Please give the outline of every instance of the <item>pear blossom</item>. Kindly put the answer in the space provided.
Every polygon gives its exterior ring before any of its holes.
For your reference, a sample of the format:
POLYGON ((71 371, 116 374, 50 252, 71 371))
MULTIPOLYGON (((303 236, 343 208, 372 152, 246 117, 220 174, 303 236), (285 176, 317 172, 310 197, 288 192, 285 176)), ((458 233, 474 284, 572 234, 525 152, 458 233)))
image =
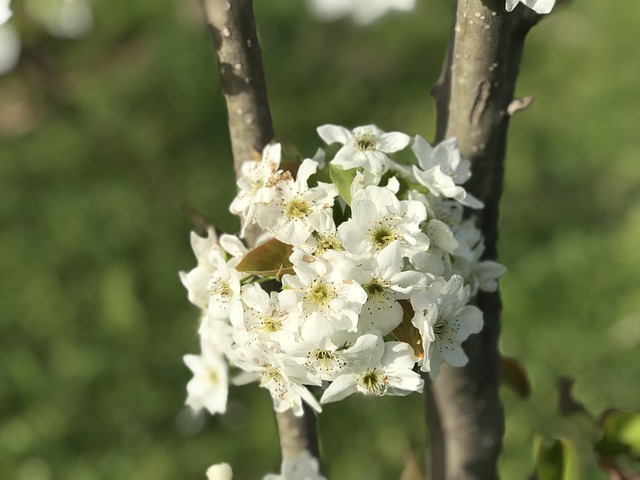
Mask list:
POLYGON ((296 246, 300 245, 308 239, 316 226, 321 227, 328 223, 332 215, 332 208, 334 200, 338 193, 335 185, 319 182, 317 187, 309 188, 307 183, 310 176, 316 172, 318 164, 310 159, 306 159, 299 167, 295 181, 285 173, 274 186, 274 195, 272 200, 260 202, 257 207, 256 214, 259 225, 273 233, 278 240, 296 246))
POLYGON ((415 5, 415 0, 310 0, 309 3, 312 13, 318 18, 322 20, 329 21, 344 17, 351 17, 355 23, 364 25, 372 23, 392 10, 405 11, 410 11, 414 9, 415 5))
POLYGON ((275 352, 262 350, 256 346, 240 348, 234 353, 234 364, 249 373, 255 374, 260 382, 260 386, 269 390, 274 404, 274 411, 281 412, 291 409, 297 417, 303 414, 302 400, 319 413, 321 410, 321 406, 314 396, 304 385, 320 385, 320 380, 313 377, 289 355, 275 352))
MULTIPOLYGON (((6 23, 0 22, 0 75, 10 72, 16 67, 20 58, 21 44, 21 39, 15 26, 10 23, 6 23)), ((6 21, 11 15, 10 9, 4 11, 0 11, 0 16, 4 17, 6 21)))
POLYGON ((39 23, 52 35, 59 38, 70 39, 80 39, 86 37, 93 27, 94 21, 93 11, 90 3, 86 0, 66 0, 48 1, 44 2, 36 0, 26 0, 24 3, 27 14, 39 23))
POLYGON ((10 7, 10 4, 11 0, 0 0, 0 25, 4 24, 5 23, 10 19, 12 15, 12 11, 10 7))
POLYGON ((536 12, 540 14, 546 14, 550 13, 553 8, 555 4, 555 0, 506 0, 506 10, 510 12, 520 3, 522 3, 536 12))
POLYGON ((194 375, 187 385, 188 396, 186 404, 197 412, 205 408, 212 414, 226 412, 228 389, 228 367, 222 355, 209 342, 202 342, 202 355, 184 355, 184 361, 194 375))
POLYGON ((410 345, 403 342, 385 342, 379 337, 377 341, 371 348, 365 348, 360 352, 356 361, 352 362, 350 366, 343 369, 344 373, 335 379, 325 391, 321 399, 322 403, 337 401, 357 392, 367 395, 406 395, 412 392, 422 392, 424 383, 420 376, 412 369, 417 360, 410 345))
POLYGON ((375 257, 370 258, 368 262, 363 262, 363 267, 358 280, 367 294, 367 302, 363 305, 359 321, 359 331, 366 331, 379 330, 384 335, 388 334, 401 323, 403 316, 403 310, 397 300, 409 298, 412 293, 426 283, 426 277, 424 273, 412 270, 404 271, 399 241, 394 241, 375 257))
POLYGON ((337 152, 331 163, 343 169, 362 168, 368 184, 377 184, 384 173, 388 172, 390 160, 388 154, 402 150, 409 144, 411 139, 408 135, 398 132, 385 133, 374 125, 370 125, 358 127, 351 131, 343 127, 335 125, 323 125, 317 129, 319 135, 328 145, 338 143, 344 146, 337 152))
POLYGON ((232 469, 229 464, 225 463, 219 463, 221 464, 216 464, 209 467, 206 473, 207 477, 207 480, 232 480, 233 476, 232 469))
POLYGON ((347 257, 346 253, 330 250, 318 257, 312 257, 299 250, 295 250, 291 257, 296 275, 284 275, 282 281, 284 290, 281 295, 282 302, 298 309, 305 318, 305 324, 302 328, 319 328, 331 333, 336 329, 355 331, 357 327, 358 316, 367 298, 367 294, 357 282, 353 281, 354 272, 357 268, 357 264, 347 257))
POLYGON ((223 255, 221 248, 218 241, 218 236, 213 228, 207 229, 207 236, 203 238, 192 232, 190 237, 191 241, 191 245, 198 263, 196 267, 189 272, 179 272, 180 278, 189 293, 189 300, 194 304, 202 309, 206 309, 208 305, 209 297, 207 289, 207 284, 212 275, 215 271, 219 262, 219 257, 223 255))
POLYGON ((420 136, 416 136, 414 144, 412 148, 418 160, 418 166, 413 165, 413 173, 417 181, 428 188, 431 193, 436 196, 442 195, 449 198, 454 198, 464 205, 473 208, 482 208, 482 203, 470 194, 461 186, 470 178, 470 162, 461 157, 456 139, 449 139, 433 147, 420 136))
POLYGON ((422 291, 413 295, 410 300, 415 313, 412 323, 420 332, 425 353, 425 357, 421 370, 430 373, 431 378, 435 379, 443 361, 455 367, 462 367, 469 361, 461 345, 469 335, 480 332, 483 325, 482 312, 475 306, 467 305, 470 295, 470 288, 464 285, 463 278, 454 274, 448 282, 438 281, 434 282, 422 291))
POLYGON ((241 167, 241 174, 237 182, 238 193, 230 206, 230 212, 243 217, 241 236, 245 234, 248 225, 255 221, 254 214, 256 204, 260 202, 267 202, 276 194, 270 186, 275 185, 283 172, 280 168, 281 156, 281 144, 267 144, 263 149, 260 161, 245 161, 241 167))
POLYGON ((398 241, 403 256, 411 257, 414 253, 426 250, 429 245, 429 238, 421 231, 421 224, 426 218, 426 209, 420 202, 408 200, 399 200, 393 192, 383 187, 370 186, 356 192, 352 200, 352 217, 347 221, 338 227, 338 235, 347 251, 357 255, 369 255, 382 250, 394 241, 398 241))
POLYGON ((240 345, 245 345, 257 342, 275 342, 274 334, 282 330, 297 331, 299 326, 299 321, 295 314, 289 312, 281 306, 279 299, 281 292, 266 293, 259 284, 249 284, 242 287, 241 296, 244 305, 243 312, 242 327, 235 329, 236 336, 235 341, 240 345))

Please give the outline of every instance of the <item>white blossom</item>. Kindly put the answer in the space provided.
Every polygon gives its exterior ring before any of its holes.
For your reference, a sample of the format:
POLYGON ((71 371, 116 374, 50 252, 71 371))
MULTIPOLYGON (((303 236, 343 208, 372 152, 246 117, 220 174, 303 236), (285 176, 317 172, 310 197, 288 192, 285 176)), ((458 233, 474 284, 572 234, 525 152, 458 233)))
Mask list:
POLYGON ((244 236, 247 226, 255 221, 254 214, 256 204, 260 202, 267 202, 273 197, 275 193, 272 187, 276 184, 282 174, 280 169, 281 155, 281 145, 278 143, 265 145, 260 160, 245 161, 241 167, 241 174, 237 182, 238 188, 238 193, 230 206, 230 212, 243 217, 243 223, 240 236, 244 236))
POLYGON ((312 11, 315 16, 322 20, 331 21, 344 17, 352 17, 353 21, 358 24, 368 24, 373 22, 386 14, 392 10, 405 11, 411 11, 415 6, 415 0, 309 0, 309 4, 312 11))
POLYGON ((455 199, 464 205, 473 208, 482 208, 483 204, 460 186, 468 180, 471 174, 469 161, 461 157, 456 139, 449 139, 433 147, 420 136, 416 136, 412 149, 418 160, 418 166, 413 165, 413 172, 417 181, 428 188, 431 194, 455 199))
POLYGON ((12 15, 12 11, 10 7, 11 0, 0 0, 0 25, 4 24, 5 23, 10 19, 12 15))
POLYGON ((228 380, 227 365, 221 353, 216 350, 209 342, 204 341, 201 345, 202 349, 202 355, 187 355, 183 357, 185 363, 193 373, 193 377, 187 385, 188 396, 186 404, 197 412, 205 408, 212 414, 226 412, 228 389, 228 380))
POLYGON ((328 144, 338 143, 343 145, 336 154, 331 163, 343 169, 363 168, 363 173, 367 184, 378 184, 383 174, 388 171, 390 159, 387 154, 403 150, 410 142, 410 136, 399 132, 385 133, 374 125, 358 127, 351 131, 343 127, 335 125, 324 125, 317 129, 319 136, 328 144))
POLYGON ((426 284, 426 277, 424 273, 412 270, 404 271, 399 241, 394 241, 377 255, 363 261, 363 267, 359 274, 358 280, 367 294, 367 302, 363 305, 359 321, 359 331, 365 332, 374 330, 378 330, 384 335, 388 334, 401 323, 403 316, 403 310, 397 300, 409 298, 412 293, 426 284))
POLYGON ((52 1, 32 0, 25 0, 25 10, 29 16, 39 23, 52 35, 56 37, 68 39, 79 39, 85 37, 92 29, 94 22, 93 12, 90 3, 86 0, 56 0, 52 1))
POLYGON ((187 289, 189 293, 189 300, 194 304, 202 309, 207 309, 209 299, 209 295, 207 289, 207 285, 211 276, 215 271, 219 262, 219 257, 223 254, 218 241, 218 237, 214 229, 211 228, 207 230, 207 236, 203 238, 192 232, 190 237, 191 241, 191 245, 197 260, 197 266, 189 272, 179 272, 180 278, 183 284, 187 289))
POLYGON ((483 326, 482 313, 477 307, 467 305, 470 295, 470 290, 468 286, 464 287, 463 278, 454 274, 448 282, 438 281, 434 282, 422 291, 413 295, 410 300, 415 313, 411 323, 420 331, 425 355, 421 371, 429 372, 431 377, 435 379, 443 361, 455 367, 462 367, 469 361, 461 345, 463 341, 467 339, 469 335, 480 332, 483 326))
POLYGON ((232 470, 229 464, 225 463, 219 463, 221 464, 216 464, 209 467, 206 473, 207 477, 207 480, 232 480, 233 476, 232 470))
POLYGON ((289 305, 291 309, 297 308, 305 318, 303 328, 317 328, 330 334, 339 329, 355 331, 357 327, 358 316, 367 298, 367 294, 358 283, 353 280, 354 272, 358 267, 356 263, 347 257, 346 253, 330 250, 318 257, 310 256, 300 250, 295 250, 291 258, 296 275, 284 275, 282 279, 284 289, 281 295, 281 301, 289 305))
POLYGON ((281 306, 279 299, 281 292, 266 293, 259 284, 249 284, 242 287, 241 296, 244 305, 242 325, 235 329, 235 341, 241 345, 247 345, 256 342, 262 343, 275 341, 274 334, 283 330, 298 331, 299 321, 295 312, 289 312, 281 306))
POLYGON ((546 14, 550 13, 553 8, 555 4, 555 0, 506 0, 506 10, 510 12, 520 3, 522 3, 536 12, 540 14, 546 14))
POLYGON ((289 355, 268 351, 264 351, 255 346, 244 348, 238 348, 234 356, 234 364, 249 373, 255 374, 260 382, 260 386, 269 390, 274 404, 275 411, 282 412, 291 409, 295 415, 299 416, 303 414, 302 401, 306 402, 310 407, 319 412, 321 411, 320 405, 313 395, 304 385, 319 385, 320 381, 312 376, 289 355))
POLYGON ((256 217, 260 225, 273 233, 278 240, 296 246, 303 244, 315 229, 324 227, 331 219, 334 200, 338 193, 335 185, 319 182, 317 187, 308 188, 308 178, 315 173, 318 164, 311 159, 307 159, 299 167, 295 181, 288 175, 284 174, 274 186, 274 195, 271 200, 259 203, 256 208, 256 217))
POLYGON ((379 252, 389 245, 394 241, 398 241, 403 256, 412 257, 414 253, 427 250, 429 243, 429 238, 421 231, 421 224, 426 218, 426 209, 420 202, 408 200, 399 200, 392 191, 383 187, 369 186, 362 190, 356 191, 352 201, 352 216, 349 220, 338 227, 338 235, 347 251, 357 255, 370 255, 379 252))
POLYGON ((322 403, 337 401, 357 392, 367 395, 406 395, 412 392, 421 392, 423 387, 423 381, 418 373, 412 371, 416 361, 412 347, 404 342, 384 342, 379 336, 376 343, 369 348, 363 348, 358 355, 343 372, 325 391, 321 399, 322 403))
MULTIPOLYGON (((21 44, 21 40, 17 30, 11 23, 0 23, 0 76, 13 70, 18 63, 20 58, 21 44)), ((6 18, 7 13, 3 12, 6 18)))

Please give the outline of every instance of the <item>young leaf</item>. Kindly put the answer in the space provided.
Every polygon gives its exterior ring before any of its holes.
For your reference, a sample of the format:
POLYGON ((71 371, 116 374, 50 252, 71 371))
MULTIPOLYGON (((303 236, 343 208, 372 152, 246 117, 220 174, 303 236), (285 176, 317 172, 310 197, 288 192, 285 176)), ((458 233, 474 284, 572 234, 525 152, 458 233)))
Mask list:
POLYGON ((531 386, 526 371, 520 362, 515 357, 501 356, 500 359, 500 368, 501 382, 509 387, 521 398, 528 398, 531 394, 531 386))
POLYGON ((248 252, 236 267, 238 271, 264 277, 274 276, 279 280, 284 273, 293 273, 292 263, 288 260, 292 252, 293 247, 276 239, 270 239, 248 252))
POLYGON ((351 186, 358 170, 357 168, 346 170, 344 170, 332 164, 329 165, 330 171, 330 176, 340 195, 349 206, 351 203, 351 186))
POLYGON ((557 438, 549 443, 537 434, 534 440, 534 450, 535 472, 537 480, 577 480, 578 465, 578 461, 575 448, 571 442, 563 438, 557 438))
POLYGON ((640 413, 636 412, 628 412, 616 410, 608 410, 601 416, 600 423, 603 430, 603 437, 595 446, 596 451, 605 455, 630 454, 634 456, 640 456, 640 413))

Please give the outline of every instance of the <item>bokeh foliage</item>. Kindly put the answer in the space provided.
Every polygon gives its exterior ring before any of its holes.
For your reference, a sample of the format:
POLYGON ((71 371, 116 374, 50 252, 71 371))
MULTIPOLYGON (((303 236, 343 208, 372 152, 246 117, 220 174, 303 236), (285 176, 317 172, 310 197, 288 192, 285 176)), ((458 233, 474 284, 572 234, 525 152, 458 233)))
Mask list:
MULTIPOLYGON (((97 26, 89 38, 72 43, 47 37, 22 18, 25 49, 19 68, 0 82, 0 478, 23 480, 74 479, 202 479, 209 463, 232 462, 239 480, 278 470, 278 446, 268 393, 254 386, 232 389, 229 413, 221 418, 191 417, 183 406, 189 373, 180 356, 197 351, 197 312, 189 304, 176 272, 194 266, 187 235, 193 226, 180 207, 188 203, 222 228, 233 232, 239 224, 226 211, 235 190, 223 107, 213 52, 195 0, 138 0, 134 2, 95 2, 97 26)), ((572 434, 556 413, 556 378, 562 374, 577 378, 575 393, 593 412, 609 407, 638 408, 640 395, 640 145, 640 70, 631 41, 640 17, 640 3, 628 2, 618 11, 600 0, 576 0, 544 21, 530 36, 517 92, 537 95, 535 105, 512 121, 502 213, 501 260, 510 269, 502 284, 505 306, 502 343, 503 352, 518 357, 532 377, 533 396, 525 401, 504 390, 507 430, 501 469, 505 479, 525 478, 532 468, 531 450, 535 431, 549 437, 572 434)), ((255 0, 276 132, 282 138, 311 156, 319 144, 314 127, 327 122, 352 126, 375 123, 382 128, 433 137, 434 108, 428 92, 439 73, 452 15, 450 1, 424 0, 413 15, 392 15, 374 26, 359 29, 346 22, 324 25, 310 19, 302 1, 255 0)), ((320 424, 327 471, 332 479, 398 479, 405 456, 424 448, 424 416, 419 395, 407 398, 374 400, 357 397, 327 407, 320 424)))

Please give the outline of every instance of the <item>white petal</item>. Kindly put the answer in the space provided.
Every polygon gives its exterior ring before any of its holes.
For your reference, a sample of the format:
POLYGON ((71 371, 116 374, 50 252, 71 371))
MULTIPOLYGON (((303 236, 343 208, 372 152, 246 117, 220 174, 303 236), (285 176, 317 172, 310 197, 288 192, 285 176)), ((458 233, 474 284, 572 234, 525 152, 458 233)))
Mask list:
POLYGON ((325 391, 321 399, 322 404, 341 400, 354 393, 358 390, 356 388, 357 378, 356 374, 344 374, 333 381, 325 391))
POLYGON ((509 12, 511 12, 520 1, 521 0, 506 0, 506 10, 509 12))
POLYGON ((372 299, 368 301, 363 305, 359 320, 359 329, 364 331, 379 330, 384 336, 393 330, 402 322, 403 314, 403 308, 394 300, 385 298, 381 300, 372 299))
POLYGON ((21 40, 17 29, 11 24, 0 24, 0 75, 10 72, 19 63, 21 48, 21 40))
POLYGON ((388 153, 396 152, 401 150, 405 148, 411 141, 411 137, 403 133, 397 132, 390 132, 384 134, 380 136, 379 142, 378 149, 383 152, 388 153))
POLYGON ((531 8, 535 10, 538 14, 546 14, 550 13, 554 6, 556 0, 534 0, 532 3, 531 8))
POLYGON ((420 166, 423 170, 427 170, 437 165, 433 160, 433 149, 431 145, 423 138, 417 134, 412 149, 418 160, 420 166))
POLYGON ((11 18, 12 14, 12 12, 10 8, 10 0, 0 0, 0 25, 4 24, 7 21, 11 18))
POLYGON ((354 138, 351 132, 345 128, 340 126, 328 124, 317 128, 318 135, 329 145, 333 143, 339 143, 344 145, 352 143, 354 138))

